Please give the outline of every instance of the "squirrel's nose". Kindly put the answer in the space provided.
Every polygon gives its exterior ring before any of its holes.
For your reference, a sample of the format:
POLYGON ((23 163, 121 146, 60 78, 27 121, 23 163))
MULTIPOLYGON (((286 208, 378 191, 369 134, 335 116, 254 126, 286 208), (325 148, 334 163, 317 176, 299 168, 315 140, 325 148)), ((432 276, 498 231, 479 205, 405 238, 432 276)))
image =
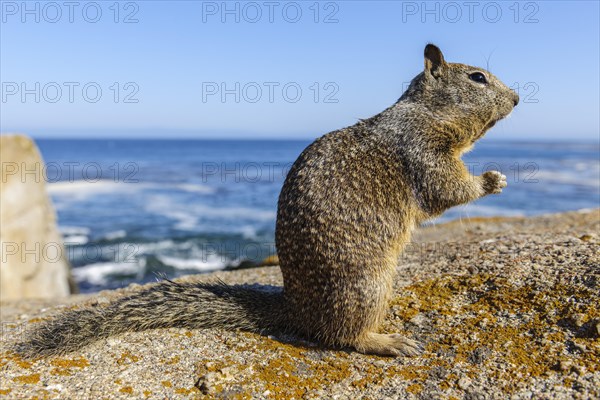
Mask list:
POLYGON ((517 106, 519 102, 519 97, 515 92, 513 98, 514 106, 517 106))

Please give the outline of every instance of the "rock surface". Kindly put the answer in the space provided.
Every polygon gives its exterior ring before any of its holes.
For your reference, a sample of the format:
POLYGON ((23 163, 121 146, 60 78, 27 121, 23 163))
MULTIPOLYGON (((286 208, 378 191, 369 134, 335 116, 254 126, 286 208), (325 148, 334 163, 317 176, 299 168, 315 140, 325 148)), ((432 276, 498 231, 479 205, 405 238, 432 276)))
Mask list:
MULTIPOLYGON (((229 332, 216 329, 194 331, 171 329, 125 334, 95 343, 67 357, 26 361, 7 351, 7 344, 21 338, 25 329, 81 301, 100 305, 119 295, 140 289, 136 286, 92 296, 73 296, 67 300, 2 302, 2 342, 0 362, 0 393, 7 398, 184 398, 253 398, 424 399, 437 398, 460 399, 600 398, 600 209, 528 218, 498 218, 465 220, 421 229, 401 260, 391 309, 382 331, 399 332, 423 342, 427 351, 420 357, 396 359, 362 355, 346 350, 319 349, 314 344, 288 337, 275 338, 240 332, 229 332)), ((267 267, 183 278, 189 280, 219 278, 229 283, 256 282, 267 284, 282 284, 278 267, 267 267)))
POLYGON ((0 249, 2 256, 0 262, 0 299, 45 298, 70 295, 70 268, 66 258, 62 238, 56 227, 56 214, 46 191, 46 182, 44 176, 44 164, 37 148, 32 140, 22 135, 2 135, 0 139, 1 178, 0 185, 0 249))

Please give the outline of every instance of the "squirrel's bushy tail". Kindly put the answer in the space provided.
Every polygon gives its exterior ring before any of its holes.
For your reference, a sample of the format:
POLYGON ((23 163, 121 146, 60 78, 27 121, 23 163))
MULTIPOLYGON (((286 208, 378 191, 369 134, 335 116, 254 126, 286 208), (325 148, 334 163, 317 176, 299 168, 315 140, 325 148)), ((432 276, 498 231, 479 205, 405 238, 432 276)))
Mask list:
POLYGON ((270 286, 250 285, 228 285, 222 282, 212 283, 178 283, 170 281, 163 281, 154 286, 129 296, 123 297, 105 306, 89 307, 65 312, 33 329, 24 341, 15 345, 14 350, 25 357, 51 356, 64 354, 78 349, 97 340, 124 332, 173 327, 187 328, 191 329, 216 327, 228 329, 237 329, 260 333, 286 330, 286 319, 282 289, 270 286))

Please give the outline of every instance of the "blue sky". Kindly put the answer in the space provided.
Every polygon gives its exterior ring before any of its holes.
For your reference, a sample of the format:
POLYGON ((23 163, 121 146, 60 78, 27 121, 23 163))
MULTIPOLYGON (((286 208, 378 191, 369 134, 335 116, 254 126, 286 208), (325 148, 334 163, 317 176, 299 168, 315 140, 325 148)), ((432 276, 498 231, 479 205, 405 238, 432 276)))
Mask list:
POLYGON ((422 48, 430 41, 440 46, 447 60, 488 67, 504 82, 520 90, 521 102, 510 118, 495 127, 487 136, 497 139, 546 140, 599 140, 599 2, 595 1, 475 2, 338 1, 334 2, 228 2, 223 9, 223 2, 183 1, 142 1, 117 3, 113 1, 75 2, 71 9, 62 2, 26 2, 1 1, 0 75, 2 83, 1 132, 20 131, 36 137, 87 137, 294 138, 313 138, 382 111, 400 96, 407 82, 423 69, 422 48))

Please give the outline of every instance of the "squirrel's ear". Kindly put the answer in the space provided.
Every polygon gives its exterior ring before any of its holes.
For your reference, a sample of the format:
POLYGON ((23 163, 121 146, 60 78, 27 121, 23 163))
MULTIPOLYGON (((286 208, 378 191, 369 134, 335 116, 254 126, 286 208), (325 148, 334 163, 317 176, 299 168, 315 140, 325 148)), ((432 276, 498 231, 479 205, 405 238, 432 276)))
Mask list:
POLYGON ((435 77, 441 76, 444 69, 445 69, 446 65, 443 55, 440 49, 436 46, 432 44, 427 44, 424 51, 425 63, 425 71, 428 72, 435 77))

